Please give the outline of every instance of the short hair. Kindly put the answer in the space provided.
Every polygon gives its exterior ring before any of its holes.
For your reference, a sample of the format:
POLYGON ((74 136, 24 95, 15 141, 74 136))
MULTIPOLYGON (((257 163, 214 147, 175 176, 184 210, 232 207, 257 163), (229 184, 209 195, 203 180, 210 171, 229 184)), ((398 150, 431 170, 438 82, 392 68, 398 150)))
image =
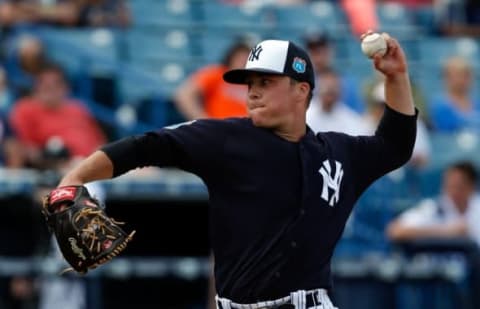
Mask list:
POLYGON ((443 74, 445 74, 450 70, 455 69, 453 70, 458 70, 470 73, 472 73, 472 66, 470 62, 465 58, 458 56, 454 56, 445 60, 442 65, 443 74))
POLYGON ((237 53, 241 51, 246 51, 250 52, 252 46, 245 41, 247 40, 239 40, 229 47, 225 53, 221 63, 226 66, 228 66, 232 60, 232 59, 235 55, 237 53))
POLYGON ((39 70, 36 74, 36 78, 45 73, 52 72, 53 72, 59 75, 65 83, 68 83, 68 79, 64 69, 63 68, 63 67, 56 63, 50 62, 48 62, 41 66, 39 70))
MULTIPOLYGON (((313 89, 311 88, 307 96, 306 105, 307 110, 313 97, 313 89)), ((295 80, 294 78, 290 77, 290 84, 293 85, 300 83, 302 81, 295 80)), ((309 83, 310 87, 312 86, 309 83)))
POLYGON ((321 76, 330 75, 336 78, 339 78, 339 73, 333 68, 329 66, 324 69, 319 73, 321 76))
POLYGON ((460 161, 453 164, 448 167, 447 171, 455 170, 459 171, 464 175, 465 175, 468 180, 473 184, 477 183, 478 176, 478 172, 477 174, 476 168, 472 162, 468 161, 460 161))
POLYGON ((329 47, 331 45, 330 38, 327 33, 322 32, 318 33, 310 33, 304 36, 304 42, 307 48, 310 49, 318 47, 323 48, 329 47))
POLYGON ((42 41, 38 38, 32 35, 23 35, 18 39, 17 44, 16 46, 18 50, 24 50, 25 48, 29 48, 34 47, 39 48, 40 51, 43 51, 44 47, 42 41))

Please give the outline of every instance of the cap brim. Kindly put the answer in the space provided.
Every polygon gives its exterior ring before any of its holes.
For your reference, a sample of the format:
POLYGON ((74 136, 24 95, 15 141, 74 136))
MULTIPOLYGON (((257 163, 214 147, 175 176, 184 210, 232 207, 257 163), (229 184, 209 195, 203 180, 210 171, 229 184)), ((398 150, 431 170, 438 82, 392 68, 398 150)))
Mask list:
POLYGON ((284 75, 284 73, 282 72, 260 68, 251 68, 249 69, 237 69, 228 71, 223 74, 223 78, 226 82, 234 84, 246 84, 246 79, 250 74, 255 73, 261 73, 277 75, 284 75))

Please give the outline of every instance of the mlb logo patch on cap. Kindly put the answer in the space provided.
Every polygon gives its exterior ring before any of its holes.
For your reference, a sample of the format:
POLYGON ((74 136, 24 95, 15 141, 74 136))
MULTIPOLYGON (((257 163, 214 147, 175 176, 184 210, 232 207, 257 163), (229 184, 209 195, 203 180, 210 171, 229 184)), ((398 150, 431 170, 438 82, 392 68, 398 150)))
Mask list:
POLYGON ((306 69, 306 62, 304 59, 297 57, 295 57, 292 64, 293 69, 298 73, 305 73, 306 69))
POLYGON ((253 72, 262 73, 283 75, 288 76, 296 80, 309 83, 312 89, 315 87, 313 68, 311 61, 307 53, 302 49, 290 41, 276 40, 266 40, 257 44, 251 51, 246 64, 245 69, 230 70, 223 75, 223 79, 227 82, 237 84, 245 84, 247 76, 253 72))

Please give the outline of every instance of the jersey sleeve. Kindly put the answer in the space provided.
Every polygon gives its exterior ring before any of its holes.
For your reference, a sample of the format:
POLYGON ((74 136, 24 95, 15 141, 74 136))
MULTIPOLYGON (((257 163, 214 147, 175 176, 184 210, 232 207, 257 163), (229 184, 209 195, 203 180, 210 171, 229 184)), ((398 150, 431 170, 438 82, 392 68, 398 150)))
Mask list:
POLYGON ((197 120, 165 128, 140 135, 128 137, 106 145, 101 150, 105 152, 112 162, 114 167, 114 177, 136 168, 148 166, 167 167, 176 167, 203 177, 212 172, 220 165, 218 159, 223 151, 223 145, 227 135, 227 131, 228 127, 226 123, 220 120, 197 120))
POLYGON ((372 182, 391 171, 395 170, 407 162, 411 157, 416 137, 416 127, 418 111, 413 115, 407 115, 397 112, 387 106, 374 136, 368 136, 348 137, 351 139, 349 145, 356 186, 359 193, 363 192, 372 182))

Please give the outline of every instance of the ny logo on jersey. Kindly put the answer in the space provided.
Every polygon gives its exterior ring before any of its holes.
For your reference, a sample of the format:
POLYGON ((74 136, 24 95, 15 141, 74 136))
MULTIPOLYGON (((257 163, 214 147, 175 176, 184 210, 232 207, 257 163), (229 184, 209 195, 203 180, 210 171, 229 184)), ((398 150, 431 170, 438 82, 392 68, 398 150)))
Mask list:
POLYGON ((319 173, 323 176, 323 187, 321 197, 333 207, 339 200, 340 188, 344 172, 342 168, 342 164, 335 160, 335 173, 332 178, 332 171, 330 163, 328 160, 325 160, 322 167, 319 169, 319 173), (329 192, 329 188, 333 190, 333 193, 330 197, 329 192))
POLYGON ((260 54, 263 50, 261 45, 257 45, 256 47, 252 48, 249 57, 249 61, 259 60, 259 56, 260 54))

